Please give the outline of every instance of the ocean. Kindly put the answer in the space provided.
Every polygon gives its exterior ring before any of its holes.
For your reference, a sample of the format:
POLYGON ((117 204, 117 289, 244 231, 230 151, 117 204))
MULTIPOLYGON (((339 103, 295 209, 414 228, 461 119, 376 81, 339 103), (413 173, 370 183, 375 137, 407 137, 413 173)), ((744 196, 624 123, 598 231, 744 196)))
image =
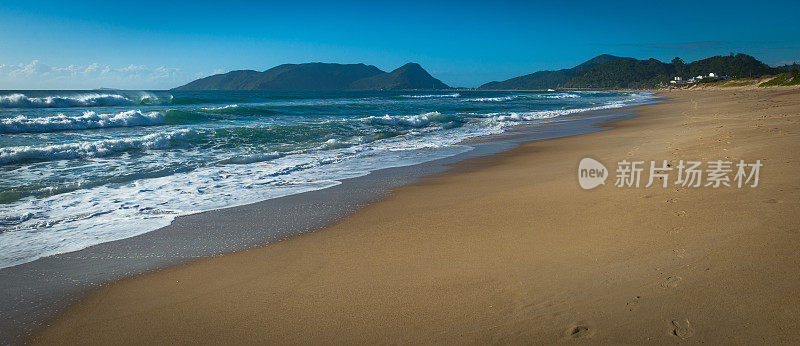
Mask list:
POLYGON ((469 151, 472 147, 461 143, 470 138, 500 133, 514 125, 545 123, 586 111, 620 108, 644 103, 653 98, 651 93, 623 91, 462 91, 288 92, 242 91, 0 91, 0 268, 21 264, 49 255, 79 250, 96 244, 127 238, 168 225, 176 216, 249 203, 334 186, 344 179, 361 176, 378 169, 421 163, 469 151))

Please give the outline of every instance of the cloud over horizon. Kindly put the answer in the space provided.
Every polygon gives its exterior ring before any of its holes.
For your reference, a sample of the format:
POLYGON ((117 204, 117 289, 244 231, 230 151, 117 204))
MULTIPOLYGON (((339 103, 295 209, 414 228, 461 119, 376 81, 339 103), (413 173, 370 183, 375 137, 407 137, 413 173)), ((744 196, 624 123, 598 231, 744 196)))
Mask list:
POLYGON ((85 89, 106 88, 129 89, 169 89, 205 75, 201 73, 192 74, 178 68, 162 66, 153 68, 143 65, 131 64, 125 67, 113 67, 109 65, 103 65, 95 62, 87 65, 71 65, 60 67, 48 65, 37 59, 28 63, 10 64, 0 64, 0 89, 85 89))

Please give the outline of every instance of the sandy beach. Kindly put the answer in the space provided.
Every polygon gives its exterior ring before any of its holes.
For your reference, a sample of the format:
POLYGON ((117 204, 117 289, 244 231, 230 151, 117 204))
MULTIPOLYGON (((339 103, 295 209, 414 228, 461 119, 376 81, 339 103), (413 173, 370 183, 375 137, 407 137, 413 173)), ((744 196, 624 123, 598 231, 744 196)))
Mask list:
POLYGON ((256 343, 304 344, 363 343, 546 343, 577 340, 593 343, 800 343, 800 213, 800 159, 800 88, 727 89, 661 91, 666 102, 637 108, 637 118, 612 123, 612 130, 529 143, 511 151, 457 163, 452 170, 394 190, 391 195, 324 229, 258 248, 200 260, 102 286, 62 313, 32 340, 33 344, 256 343), (616 163, 622 160, 669 161, 674 168, 680 160, 762 162, 758 187, 645 187, 647 173, 640 188, 613 186, 616 163), (577 181, 578 162, 586 156, 600 161, 612 172, 605 185, 583 191, 577 181))

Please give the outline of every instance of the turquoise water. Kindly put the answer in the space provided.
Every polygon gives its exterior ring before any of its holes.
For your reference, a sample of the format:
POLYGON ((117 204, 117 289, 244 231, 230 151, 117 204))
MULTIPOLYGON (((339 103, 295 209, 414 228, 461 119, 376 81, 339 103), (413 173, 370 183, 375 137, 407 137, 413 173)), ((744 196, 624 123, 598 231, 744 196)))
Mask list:
POLYGON ((0 91, 0 268, 24 263, 46 255, 77 250, 95 244, 129 237, 165 226, 177 215, 249 203, 338 184, 341 179, 358 176, 380 168, 414 164, 457 154, 471 148, 457 143, 472 137, 499 133, 511 125, 551 121, 582 111, 618 108, 640 103, 652 97, 646 93, 606 91, 598 92, 494 92, 472 91, 423 92, 270 92, 76 91, 0 91))

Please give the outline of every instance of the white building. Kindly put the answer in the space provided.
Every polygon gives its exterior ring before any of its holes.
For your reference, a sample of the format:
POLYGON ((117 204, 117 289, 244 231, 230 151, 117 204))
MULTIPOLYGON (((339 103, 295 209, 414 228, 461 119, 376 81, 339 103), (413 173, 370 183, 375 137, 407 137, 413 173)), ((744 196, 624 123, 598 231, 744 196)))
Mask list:
POLYGON ((686 84, 686 82, 681 79, 683 78, 679 76, 675 76, 673 80, 670 80, 670 84, 686 84))

